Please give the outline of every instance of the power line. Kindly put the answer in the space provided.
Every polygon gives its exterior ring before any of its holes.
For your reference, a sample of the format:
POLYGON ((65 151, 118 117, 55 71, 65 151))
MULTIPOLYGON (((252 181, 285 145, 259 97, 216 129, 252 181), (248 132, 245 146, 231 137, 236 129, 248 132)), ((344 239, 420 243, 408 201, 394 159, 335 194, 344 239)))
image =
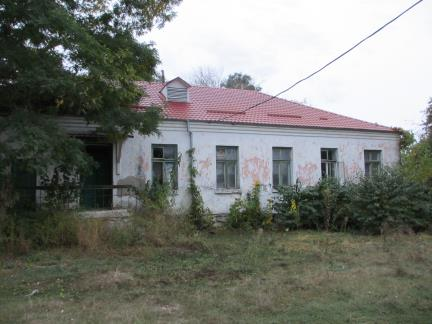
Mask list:
POLYGON ((270 101, 278 97, 282 94, 287 92, 299 84, 307 80, 320 72, 344 56, 359 46, 364 42, 375 35, 409 11, 422 2, 424 0, 419 0, 405 10, 373 32, 364 38, 347 50, 332 60, 327 63, 323 66, 305 77, 297 81, 290 86, 284 90, 262 101, 243 110, 239 112, 232 113, 224 117, 217 120, 218 121, 222 121, 231 117, 238 114, 242 114, 254 108, 270 101))

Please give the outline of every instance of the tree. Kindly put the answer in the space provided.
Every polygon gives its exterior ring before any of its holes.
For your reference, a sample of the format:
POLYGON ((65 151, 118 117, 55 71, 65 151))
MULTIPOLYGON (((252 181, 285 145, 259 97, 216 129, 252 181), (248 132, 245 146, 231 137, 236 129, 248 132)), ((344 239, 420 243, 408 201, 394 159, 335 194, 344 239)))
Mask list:
MULTIPOLYGON (((402 151, 402 169, 407 176, 417 181, 426 183, 432 186, 432 98, 428 101, 428 106, 425 111, 424 132, 419 141, 413 145, 409 145, 407 150, 402 151)), ((402 146, 403 141, 401 141, 402 146)))
POLYGON ((221 78, 220 73, 219 73, 212 69, 208 67, 198 67, 194 72, 192 76, 192 84, 199 86, 204 86, 218 88, 216 87, 220 87, 221 82, 221 78))
POLYGON ((145 135, 156 132, 161 113, 155 106, 141 114, 130 108, 143 94, 136 84, 136 80, 151 80, 159 61, 156 49, 150 44, 138 42, 136 38, 155 26, 161 27, 174 16, 173 8, 182 0, 3 0, 0 8, 0 180, 8 174, 9 166, 19 161, 26 171, 44 173, 49 166, 62 164, 67 169, 84 170, 89 163, 82 149, 81 141, 69 137, 55 123, 55 117, 66 114, 84 117, 87 121, 99 124, 101 131, 114 140, 126 138, 133 130, 145 135))
POLYGON ((428 106, 425 111, 425 121, 423 122, 424 130, 425 131, 424 136, 429 143, 432 150, 432 97, 429 99, 428 106))
POLYGON ((221 87, 227 88, 231 88, 249 90, 253 90, 260 91, 261 87, 258 85, 254 84, 252 77, 246 74, 239 73, 236 73, 229 75, 228 78, 221 83, 221 87))
POLYGON ((406 155, 408 154, 415 143, 416 142, 415 137, 413 132, 399 127, 392 128, 399 133, 400 139, 399 145, 400 147, 400 151, 402 155, 406 155))

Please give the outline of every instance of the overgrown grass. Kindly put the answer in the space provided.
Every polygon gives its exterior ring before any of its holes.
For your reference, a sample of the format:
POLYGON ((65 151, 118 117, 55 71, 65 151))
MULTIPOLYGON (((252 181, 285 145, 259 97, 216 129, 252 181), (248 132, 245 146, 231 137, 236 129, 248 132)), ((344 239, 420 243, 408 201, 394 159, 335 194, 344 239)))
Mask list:
POLYGON ((326 322, 331 323, 350 322, 429 323, 432 316, 432 237, 427 234, 412 235, 358 236, 340 233, 298 232, 271 233, 222 231, 214 235, 182 231, 188 234, 174 235, 180 228, 152 229, 160 241, 116 249, 54 249, 32 252, 28 255, 18 257, 2 256, 0 267, 0 322, 60 323, 67 322, 92 323, 136 322, 163 323, 167 322, 186 323, 253 323, 326 322))

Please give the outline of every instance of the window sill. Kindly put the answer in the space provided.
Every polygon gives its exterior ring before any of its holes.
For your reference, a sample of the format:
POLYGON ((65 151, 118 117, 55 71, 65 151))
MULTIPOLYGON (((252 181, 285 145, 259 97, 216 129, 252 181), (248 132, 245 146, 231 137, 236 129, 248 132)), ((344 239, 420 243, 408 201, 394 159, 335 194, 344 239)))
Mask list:
POLYGON ((215 189, 215 194, 241 194, 241 190, 239 189, 229 189, 217 188, 219 189, 215 189))

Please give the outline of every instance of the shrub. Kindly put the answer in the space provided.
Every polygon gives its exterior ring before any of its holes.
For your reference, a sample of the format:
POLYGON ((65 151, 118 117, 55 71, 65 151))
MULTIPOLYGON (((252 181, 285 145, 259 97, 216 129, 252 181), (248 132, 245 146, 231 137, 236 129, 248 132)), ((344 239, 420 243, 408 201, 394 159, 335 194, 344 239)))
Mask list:
POLYGON ((77 216, 70 213, 60 212, 39 211, 37 212, 31 212, 16 214, 8 214, 3 216, 0 223, 0 233, 1 237, 0 242, 2 249, 11 252, 18 252, 16 253, 26 252, 31 248, 43 248, 65 246, 69 247, 78 244, 77 236, 78 222, 77 216))
POLYGON ((350 199, 350 208, 352 216, 350 224, 353 228, 370 233, 379 233, 384 225, 393 227, 404 226, 408 226, 417 231, 423 230, 432 224, 432 207, 431 190, 424 184, 414 181, 403 175, 402 171, 395 169, 385 169, 373 177, 364 177, 360 179, 359 183, 353 186, 353 190, 350 199))
POLYGON ((335 230, 344 228, 348 214, 348 200, 350 186, 340 184, 336 179, 327 178, 319 181, 316 185, 307 187, 302 190, 300 182, 293 186, 278 188, 278 193, 275 199, 274 208, 274 222, 277 227, 282 228, 294 229, 301 228, 316 229, 335 230))
POLYGON ((291 186, 284 186, 278 187, 278 192, 275 199, 274 205, 274 212, 273 221, 274 225, 280 229, 297 229, 301 225, 300 220, 299 203, 301 200, 301 185, 299 181, 295 185, 291 186))
POLYGON ((173 191, 169 184, 161 184, 154 182, 147 181, 143 186, 139 188, 135 188, 135 192, 136 196, 139 201, 141 206, 142 212, 147 212, 151 213, 155 211, 165 211, 169 209, 172 205, 172 201, 173 191))
POLYGON ((335 230, 343 230, 348 229, 375 234, 380 233, 385 226, 391 227, 408 226, 415 231, 426 230, 432 223, 432 190, 422 183, 417 182, 407 177, 398 169, 385 169, 372 177, 361 177, 357 183, 351 183, 341 184, 331 179, 324 179, 314 186, 310 186, 302 190, 299 184, 289 187, 280 188, 274 203, 274 223, 280 228, 296 229, 297 228, 335 230))
POLYGON ((39 212, 34 214, 37 216, 28 223, 32 226, 29 230, 29 238, 35 245, 42 248, 51 247, 70 247, 78 244, 77 237, 78 216, 74 214, 66 212, 39 212))
POLYGON ((230 208, 227 220, 227 226, 234 228, 252 228, 256 229, 271 224, 271 211, 268 211, 261 208, 260 197, 260 184, 257 183, 251 191, 247 193, 245 199, 236 199, 234 203, 230 207, 230 208))
POLYGON ((0 214, 0 252, 2 251, 7 253, 22 254, 26 253, 30 250, 31 246, 30 240, 26 237, 26 233, 24 228, 21 222, 19 222, 7 214, 0 214))

